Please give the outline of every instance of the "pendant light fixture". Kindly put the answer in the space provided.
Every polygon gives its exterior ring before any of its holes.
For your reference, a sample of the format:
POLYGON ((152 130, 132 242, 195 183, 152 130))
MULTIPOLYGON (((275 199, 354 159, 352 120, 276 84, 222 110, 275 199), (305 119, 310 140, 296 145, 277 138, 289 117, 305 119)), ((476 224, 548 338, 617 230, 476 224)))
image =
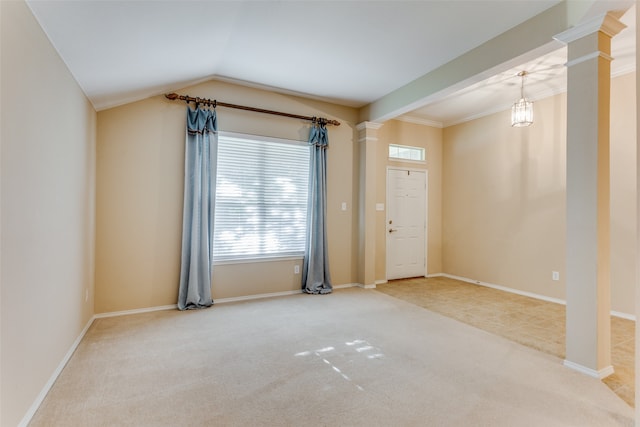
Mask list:
POLYGON ((521 77, 521 96, 519 100, 513 104, 512 108, 511 123, 512 127, 521 127, 530 126, 533 122, 533 102, 526 99, 524 95, 524 81, 525 77, 528 73, 525 71, 520 71, 517 75, 521 77))

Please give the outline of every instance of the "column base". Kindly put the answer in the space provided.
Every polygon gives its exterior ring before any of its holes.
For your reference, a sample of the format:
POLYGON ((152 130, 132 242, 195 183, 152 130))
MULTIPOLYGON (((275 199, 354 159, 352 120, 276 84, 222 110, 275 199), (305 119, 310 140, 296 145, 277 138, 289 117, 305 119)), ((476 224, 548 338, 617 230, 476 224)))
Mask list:
POLYGON ((606 367, 599 370, 595 370, 570 361, 565 359, 563 365, 572 369, 580 372, 589 376, 596 378, 601 379, 605 378, 614 373, 614 369, 612 365, 606 367))

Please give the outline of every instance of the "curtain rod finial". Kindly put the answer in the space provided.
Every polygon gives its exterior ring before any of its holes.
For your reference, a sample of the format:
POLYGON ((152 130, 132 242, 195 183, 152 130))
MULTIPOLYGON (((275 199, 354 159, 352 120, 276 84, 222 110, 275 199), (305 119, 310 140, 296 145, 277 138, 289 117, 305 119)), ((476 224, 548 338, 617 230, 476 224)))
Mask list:
POLYGON ((179 96, 178 94, 174 93, 169 93, 171 94, 166 94, 165 97, 171 100, 174 100, 178 98, 179 96))

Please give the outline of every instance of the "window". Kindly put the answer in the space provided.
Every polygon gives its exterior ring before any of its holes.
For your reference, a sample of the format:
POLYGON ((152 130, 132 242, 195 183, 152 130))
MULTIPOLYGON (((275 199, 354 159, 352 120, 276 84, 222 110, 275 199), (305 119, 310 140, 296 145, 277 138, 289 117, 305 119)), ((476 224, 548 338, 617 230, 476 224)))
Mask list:
POLYGON ((309 147, 303 142, 219 132, 218 144, 217 177, 213 255, 215 261, 232 259, 303 255, 306 235, 309 147))
POLYGON ((412 161, 425 162, 425 149, 420 147, 398 145, 396 144, 389 144, 389 159, 407 160, 412 161))

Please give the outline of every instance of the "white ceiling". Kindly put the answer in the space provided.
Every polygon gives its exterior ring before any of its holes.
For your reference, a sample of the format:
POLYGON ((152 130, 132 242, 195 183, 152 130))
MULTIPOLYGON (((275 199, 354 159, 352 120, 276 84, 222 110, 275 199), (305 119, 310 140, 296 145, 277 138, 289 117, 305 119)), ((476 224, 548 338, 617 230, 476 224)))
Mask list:
MULTIPOLYGON (((556 0, 476 0, 406 1, 402 0, 346 1, 281 1, 271 0, 203 1, 27 0, 36 18, 92 103, 99 110, 170 91, 213 78, 218 78, 331 101, 350 106, 360 107, 376 100, 560 2, 556 0)), ((539 93, 537 87, 555 91, 561 86, 564 58, 560 52, 485 81, 409 114, 413 117, 449 124, 480 114, 497 105, 509 106, 518 95, 519 81, 513 76, 523 67, 532 72, 527 82, 527 94, 539 93)), ((634 45, 624 47, 624 57, 636 57, 634 45)))

